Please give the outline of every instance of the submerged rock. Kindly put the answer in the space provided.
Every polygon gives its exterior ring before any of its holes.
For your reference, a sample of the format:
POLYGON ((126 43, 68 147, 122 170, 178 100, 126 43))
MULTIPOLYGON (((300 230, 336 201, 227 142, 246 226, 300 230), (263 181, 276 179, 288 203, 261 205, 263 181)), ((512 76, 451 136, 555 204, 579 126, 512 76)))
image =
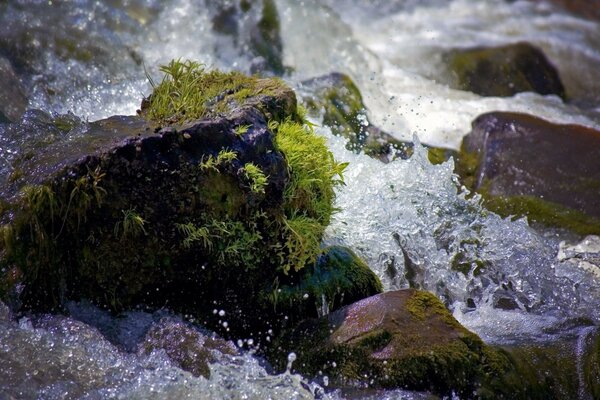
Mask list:
POLYGON ((249 54, 255 58, 251 62, 251 72, 281 75, 286 71, 283 62, 283 47, 280 30, 280 19, 275 2, 270 0, 249 1, 245 0, 237 1, 221 1, 207 0, 206 4, 212 16, 212 28, 216 33, 230 37, 236 50, 245 55, 249 54))
POLYGON ((382 292, 382 285, 379 279, 366 263, 355 254, 351 249, 341 246, 332 246, 325 249, 313 266, 304 268, 299 281, 294 284, 278 284, 277 291, 278 300, 277 305, 279 311, 283 314, 294 319, 321 316, 359 300, 382 292))
POLYGON ((517 93, 530 91, 545 95, 553 94, 565 98, 565 91, 557 71, 540 49, 526 42, 522 42, 498 47, 482 47, 452 50, 443 56, 450 72, 452 85, 458 89, 470 91, 483 96, 493 96, 504 97, 511 96, 517 93))
POLYGON ((344 74, 334 72, 330 74, 308 80, 302 82, 303 100, 311 114, 322 119, 323 124, 331 128, 333 133, 348 139, 347 148, 352 151, 361 151, 370 156, 386 162, 398 157, 405 159, 411 156, 413 152, 413 144, 397 140, 391 135, 374 126, 369 122, 366 109, 363 102, 361 93, 350 77, 344 74))
POLYGON ((600 131, 577 125, 559 125, 525 114, 494 112, 479 116, 473 123, 473 129, 463 140, 461 151, 457 161, 457 170, 465 186, 482 194, 489 208, 502 215, 527 216, 530 220, 551 226, 563 227, 581 234, 600 233, 600 204, 598 200, 600 184, 600 131))
POLYGON ((305 265, 312 265, 320 252, 320 241, 333 209, 333 186, 340 182, 344 165, 336 163, 321 139, 303 126, 296 110, 296 99, 293 91, 277 80, 251 78, 238 73, 207 72, 193 62, 174 62, 162 68, 168 75, 143 104, 140 116, 116 117, 87 124, 75 121, 68 125, 52 119, 30 125, 49 129, 33 132, 29 140, 19 137, 22 126, 15 124, 9 127, 17 153, 26 148, 28 156, 14 158, 6 168, 19 172, 1 182, 0 237, 0 296, 27 309, 51 309, 63 306, 66 300, 85 298, 116 311, 141 305, 169 306, 203 318, 216 306, 228 311, 230 324, 217 326, 226 332, 239 332, 269 322, 274 299, 270 292, 272 282, 279 276, 292 282, 305 265))
POLYGON ((487 373, 501 373, 505 369, 504 365, 491 364, 495 360, 511 365, 502 354, 486 346, 477 336, 461 326, 435 296, 427 292, 408 289, 373 296, 355 303, 326 316, 304 322, 277 342, 279 351, 272 351, 271 360, 283 368, 283 356, 292 350, 298 356, 293 365, 296 370, 306 374, 325 374, 337 385, 351 385, 418 390, 428 390, 446 396, 452 392, 469 399, 488 378, 487 373))
POLYGON ((28 100, 23 87, 10 62, 5 57, 0 57, 0 123, 5 122, 15 122, 19 120, 25 111, 27 106, 28 100))
POLYGON ((210 375, 209 363, 217 362, 226 355, 235 356, 239 352, 233 343, 220 338, 213 333, 203 332, 180 320, 165 317, 150 328, 139 347, 138 354, 147 355, 154 351, 164 351, 172 363, 196 376, 202 376, 208 379, 210 375))

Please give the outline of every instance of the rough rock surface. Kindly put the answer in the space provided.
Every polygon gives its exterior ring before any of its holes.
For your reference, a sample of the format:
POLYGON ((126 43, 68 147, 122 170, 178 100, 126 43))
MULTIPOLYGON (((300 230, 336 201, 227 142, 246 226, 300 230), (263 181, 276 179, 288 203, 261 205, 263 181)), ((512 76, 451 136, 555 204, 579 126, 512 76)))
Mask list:
POLYGON ((28 101, 23 87, 10 62, 5 57, 0 57, 0 123, 5 122, 14 122, 18 121, 26 109, 28 101))
POLYGON ((479 116, 472 124, 473 129, 463 140, 461 154, 458 158, 457 170, 468 187, 484 194, 493 209, 507 215, 528 215, 533 220, 551 225, 564 225, 581 233, 598 233, 598 220, 600 216, 600 203, 598 199, 600 187, 600 131, 577 125, 559 125, 525 114, 494 112, 479 116))
POLYGON ((467 90, 483 96, 493 96, 506 97, 521 92, 532 91, 543 95, 554 94, 565 99, 565 91, 558 72, 540 49, 526 42, 512 44, 498 47, 482 47, 452 50, 443 56, 450 72, 454 87, 463 90, 467 90))
POLYGON ((180 368, 189 372, 196 376, 203 376, 210 379, 210 372, 209 363, 217 362, 225 355, 233 356, 238 355, 238 350, 232 342, 219 338, 213 333, 205 333, 180 320, 172 318, 163 318, 149 329, 143 341, 139 346, 138 354, 148 354, 154 351, 164 351, 171 361, 180 368))
POLYGON ((316 117, 321 118, 324 125, 330 127, 333 133, 344 137, 349 140, 347 148, 354 151, 363 151, 368 155, 386 162, 394 158, 409 158, 412 154, 412 143, 402 142, 373 125, 369 122, 366 108, 363 103, 362 96, 358 88, 349 76, 335 72, 330 74, 310 79, 302 82, 301 87, 303 101, 307 106, 309 112, 316 117))
POLYGON ((275 362, 282 361, 286 351, 293 351, 298 355, 293 367, 304 374, 325 374, 338 384, 377 387, 396 387, 417 390, 429 390, 441 394, 448 394, 453 390, 458 393, 472 395, 484 374, 482 369, 487 357, 503 357, 485 346, 478 337, 461 326, 433 294, 412 289, 384 293, 364 299, 319 319, 306 321, 275 344, 284 350, 280 355, 271 357, 275 362))

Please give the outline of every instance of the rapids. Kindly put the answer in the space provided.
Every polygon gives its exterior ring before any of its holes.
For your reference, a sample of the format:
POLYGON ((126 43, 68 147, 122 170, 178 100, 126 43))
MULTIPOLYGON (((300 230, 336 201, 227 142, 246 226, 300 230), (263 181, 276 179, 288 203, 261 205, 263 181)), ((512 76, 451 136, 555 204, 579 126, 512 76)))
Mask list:
MULTIPOLYGON (((398 138, 417 142, 414 157, 385 164, 345 149, 343 140, 333 136, 327 127, 319 127, 336 158, 350 163, 337 196, 338 211, 327 231, 325 244, 345 244, 359 253, 383 281, 387 291, 412 285, 434 292, 452 309, 457 320, 489 342, 504 344, 527 340, 545 341, 561 335, 561 325, 579 331, 583 341, 591 328, 579 326, 577 320, 600 326, 600 248, 597 238, 576 238, 557 231, 535 231, 524 219, 510 221, 483 209, 477 196, 469 199, 453 173, 453 160, 432 166, 419 142, 456 149, 476 116, 491 110, 523 111, 558 123, 576 123, 600 129, 600 23, 575 17, 539 1, 470 0, 277 0, 283 45, 283 62, 290 72, 283 78, 301 93, 301 80, 336 71, 348 73, 362 91, 371 122, 398 138), (541 47, 556 64, 574 100, 566 104, 559 97, 525 93, 509 98, 484 97, 449 88, 441 75, 440 52, 451 48, 511 43, 526 40, 541 47), (499 295, 512 299, 518 310, 500 310, 492 306, 499 295), (454 260, 472 264, 466 273, 450 268, 454 260), (480 261, 488 266, 482 275, 475 272, 480 261)), ((207 0, 42 1, 38 0, 11 0, 0 6, 0 36, 15 41, 28 34, 35 36, 32 46, 41 54, 23 83, 31 94, 28 107, 52 114, 72 114, 87 122, 118 114, 132 115, 151 89, 146 74, 159 78, 158 66, 174 58, 193 59, 221 69, 251 72, 253 61, 242 43, 212 31, 207 0), (45 36, 59 37, 64 48, 50 45, 45 36), (68 42, 87 50, 70 55, 68 42)), ((296 374, 273 375, 251 351, 211 364, 211 379, 198 378, 176 367, 159 351, 143 357, 132 351, 141 330, 156 321, 157 315, 136 311, 115 318, 87 304, 74 305, 71 318, 46 315, 13 321, 0 303, 0 398, 87 399, 181 398, 282 399, 345 398, 339 391, 327 392, 326 376, 314 383, 296 374)), ((426 395, 401 391, 363 393, 363 398, 420 399, 426 395)), ((11 141, 3 140, 4 128, 0 128, 0 166, 11 154, 11 141)))

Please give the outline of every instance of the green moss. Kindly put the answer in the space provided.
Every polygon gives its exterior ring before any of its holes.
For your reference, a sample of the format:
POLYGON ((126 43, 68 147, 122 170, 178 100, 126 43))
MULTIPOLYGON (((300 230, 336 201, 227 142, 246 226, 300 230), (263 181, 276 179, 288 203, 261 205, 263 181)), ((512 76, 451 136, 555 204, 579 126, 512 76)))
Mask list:
POLYGON ((250 183, 250 189, 255 193, 265 193, 265 188, 268 183, 268 178, 258 166, 253 163, 246 163, 243 168, 243 173, 246 178, 250 183))
POLYGON ((305 267, 298 282, 292 285, 283 285, 273 288, 278 292, 273 302, 279 310, 286 310, 286 314, 290 316, 295 314, 317 316, 322 308, 324 300, 327 304, 328 309, 332 311, 342 306, 382 292, 383 288, 379 279, 363 260, 358 257, 352 250, 341 246, 331 246, 323 250, 316 263, 305 267))
POLYGON ((285 246, 287 251, 286 259, 282 268, 285 273, 292 269, 298 271, 306 265, 314 262, 319 252, 320 241, 325 228, 329 224, 331 215, 334 211, 333 202, 335 196, 334 187, 343 183, 343 171, 347 164, 335 161, 332 154, 325 145, 325 138, 317 136, 309 128, 291 120, 287 120, 281 124, 271 125, 276 131, 276 147, 285 157, 288 167, 290 180, 284 191, 284 211, 285 215, 284 228, 286 232, 285 246))
POLYGON ((535 222, 547 226, 564 228, 581 235, 600 234, 600 219, 588 215, 579 211, 533 196, 512 196, 508 197, 500 196, 492 196, 482 189, 480 192, 484 199, 484 204, 487 208, 503 217, 518 217, 526 216, 530 222, 535 222))
POLYGON ((192 61, 173 60, 167 65, 161 66, 160 70, 165 73, 163 80, 157 84, 148 76, 153 89, 152 93, 149 98, 145 100, 142 106, 142 115, 160 125, 182 124, 183 122, 226 113, 241 105, 246 100, 253 97, 272 95, 279 90, 285 87, 283 82, 276 79, 260 79, 237 72, 224 73, 216 70, 207 71, 202 64, 192 61))
POLYGON ((116 238, 124 239, 128 237, 134 237, 138 236, 142 234, 147 234, 144 226, 146 222, 134 209, 130 209, 126 210, 122 210, 123 215, 123 219, 119 221, 115 224, 114 230, 114 234, 116 238))

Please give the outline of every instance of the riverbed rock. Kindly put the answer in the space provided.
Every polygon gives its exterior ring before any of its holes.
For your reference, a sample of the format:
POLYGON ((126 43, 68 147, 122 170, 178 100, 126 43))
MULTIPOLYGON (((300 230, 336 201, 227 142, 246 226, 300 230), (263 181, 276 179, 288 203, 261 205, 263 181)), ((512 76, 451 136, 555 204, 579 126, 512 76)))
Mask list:
POLYGON ((27 106, 28 102, 24 89, 10 62, 5 57, 0 57, 0 123, 5 122, 15 122, 19 120, 25 111, 27 106))
POLYGON ((311 115, 317 118, 321 118, 324 125, 330 127, 333 133, 348 138, 347 148, 352 151, 361 151, 370 156, 386 162, 396 158, 406 159, 413 154, 413 144, 395 139, 391 134, 385 132, 370 123, 362 97, 358 88, 349 76, 341 73, 334 72, 330 74, 303 81, 300 86, 303 101, 311 115))
POLYGON ((271 284, 278 276, 293 281, 305 265, 314 264, 320 252, 321 237, 333 210, 333 186, 341 181, 343 166, 334 161, 323 140, 303 126, 297 113, 295 93, 280 81, 203 70, 198 63, 174 61, 164 68, 170 72, 160 85, 177 85, 182 82, 194 82, 192 87, 157 86, 151 96, 144 100, 139 116, 115 117, 91 123, 32 113, 19 124, 8 126, 2 135, 20 156, 2 166, 13 175, 1 181, 0 278, 3 299, 18 298, 14 303, 25 309, 58 309, 68 300, 84 298, 115 311, 134 308, 140 305, 156 307, 168 306, 206 320, 215 307, 225 310, 230 317, 227 328, 212 320, 218 329, 235 334, 272 321, 271 284), (204 96, 192 106, 171 95, 186 90, 192 96, 204 96))
POLYGON ((545 95, 553 94, 566 99, 565 91, 558 72, 541 50, 526 41, 497 47, 479 47, 453 50, 445 54, 443 58, 450 72, 450 81, 452 86, 458 89, 470 91, 483 96, 489 96, 508 97, 520 92, 530 91, 545 95))
POLYGON ((598 199, 600 191, 600 132, 584 126, 555 124, 530 115, 504 112, 492 112, 480 116, 472 122, 472 131, 463 140, 460 154, 457 161, 457 170, 464 184, 469 188, 483 194, 488 207, 502 215, 527 216, 530 220, 547 225, 567 228, 581 234, 600 233, 600 203, 598 199))
POLYGON ((503 354, 485 346, 481 340, 458 323, 440 301, 433 294, 413 289, 407 289, 380 294, 364 299, 321 318, 305 321, 277 342, 271 358, 280 368, 284 367, 285 355, 292 351, 298 356, 292 367, 305 374, 328 376, 333 385, 351 385, 431 391, 443 395, 448 395, 453 391, 462 397, 470 398, 487 378, 488 374, 502 373, 510 364, 503 354))
POLYGON ((581 0, 531 0, 529 1, 542 2, 547 2, 558 5, 560 7, 580 17, 592 20, 600 21, 600 8, 597 1, 581 0))
POLYGON ((154 351, 164 351, 171 361, 180 368, 191 373, 196 376, 202 376, 209 379, 210 375, 209 363, 216 363, 225 356, 237 356, 239 352, 234 344, 219 337, 212 333, 202 331, 185 322, 172 317, 165 317, 151 327, 139 347, 138 354, 147 355, 154 351))
POLYGON ((234 48, 240 52, 240 56, 249 54, 253 57, 250 68, 252 73, 283 75, 286 70, 283 64, 283 46, 281 36, 279 14, 274 0, 265 0, 251 1, 245 0, 239 1, 222 1, 206 0, 206 6, 211 14, 212 28, 218 34, 226 36, 232 39, 234 48))
POLYGON ((278 298, 277 307, 280 313, 292 321, 301 318, 307 318, 320 316, 362 299, 382 292, 382 285, 379 279, 366 263, 361 259, 349 248, 342 246, 331 246, 325 248, 313 266, 305 268, 298 282, 286 284, 282 282, 277 284, 277 294, 278 298))
POLYGON ((501 350, 511 361, 513 368, 507 373, 497 378, 493 386, 487 388, 479 393, 490 398, 555 400, 566 399, 595 399, 600 398, 600 334, 598 327, 589 326, 576 328, 560 327, 566 332, 560 332, 560 336, 556 338, 537 341, 519 342, 501 346, 501 350), (527 381, 527 384, 515 384, 515 380, 527 381))

